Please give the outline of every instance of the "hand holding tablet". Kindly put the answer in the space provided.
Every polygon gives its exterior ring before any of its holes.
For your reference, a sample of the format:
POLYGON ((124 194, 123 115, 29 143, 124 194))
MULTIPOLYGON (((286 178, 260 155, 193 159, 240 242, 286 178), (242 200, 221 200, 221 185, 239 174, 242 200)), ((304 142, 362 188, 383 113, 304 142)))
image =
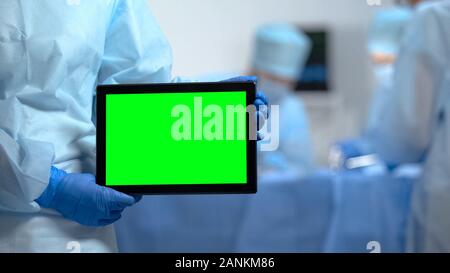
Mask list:
POLYGON ((178 193, 256 193, 256 123, 252 116, 252 109, 256 90, 254 82, 222 82, 220 83, 193 83, 98 86, 97 94, 97 183, 127 193, 151 194, 178 193))

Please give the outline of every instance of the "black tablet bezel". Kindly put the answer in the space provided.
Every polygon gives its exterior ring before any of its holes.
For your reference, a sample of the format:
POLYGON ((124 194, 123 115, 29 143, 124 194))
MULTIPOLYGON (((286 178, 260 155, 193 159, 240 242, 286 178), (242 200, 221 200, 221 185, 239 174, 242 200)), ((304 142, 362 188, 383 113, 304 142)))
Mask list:
MULTIPOLYGON (((97 184, 103 186, 109 187, 122 192, 132 194, 143 194, 147 195, 156 194, 248 194, 257 192, 257 150, 256 140, 249 140, 250 117, 247 113, 247 184, 209 184, 187 185, 175 184, 177 185, 146 185, 124 186, 106 186, 106 179, 106 96, 110 94, 131 94, 154 93, 171 93, 194 92, 240 92, 245 91, 247 105, 253 104, 256 96, 256 86, 255 82, 215 82, 213 83, 178 83, 144 84, 131 84, 99 85, 97 88, 97 134, 96 138, 97 144, 97 184)), ((173 166, 175 172, 177 166, 173 166)))

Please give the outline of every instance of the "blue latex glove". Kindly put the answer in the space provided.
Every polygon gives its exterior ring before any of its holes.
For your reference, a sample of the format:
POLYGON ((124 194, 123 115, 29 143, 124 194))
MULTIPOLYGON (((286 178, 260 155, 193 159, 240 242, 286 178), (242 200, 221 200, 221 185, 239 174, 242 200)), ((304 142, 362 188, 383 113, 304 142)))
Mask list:
POLYGON ((375 152, 371 149, 370 145, 365 141, 363 139, 357 138, 353 138, 355 139, 348 139, 339 141, 333 145, 339 148, 342 154, 343 158, 343 159, 348 160, 346 159, 367 155, 375 152))
POLYGON ((347 168, 346 163, 349 159, 354 159, 358 157, 365 156, 372 156, 372 159, 368 160, 367 158, 363 160, 364 164, 370 164, 361 168, 355 168, 363 170, 367 167, 378 166, 388 167, 385 163, 381 161, 369 141, 363 137, 348 139, 339 141, 334 144, 331 149, 330 154, 330 165, 334 168, 347 168), (377 162, 373 162, 374 159, 377 162))
MULTIPOLYGON (((269 118, 270 113, 269 112, 269 107, 268 109, 269 103, 268 99, 261 90, 256 92, 256 97, 254 103, 257 109, 257 126, 259 131, 264 125, 265 124, 265 120, 269 118), (261 110, 261 106, 265 106, 266 111, 261 110)), ((238 76, 240 77, 236 77, 225 80, 222 82, 256 82, 258 77, 254 76, 238 76)), ((263 133, 258 132, 257 140, 261 140, 265 137, 261 134, 263 133)))
POLYGON ((140 199, 140 196, 134 197, 114 190, 109 188, 97 185, 95 181, 95 176, 88 174, 69 174, 52 166, 49 184, 45 191, 36 201, 41 207, 54 209, 60 213, 66 218, 87 226, 103 226, 111 224, 119 219, 122 213, 125 208, 134 204, 140 199))

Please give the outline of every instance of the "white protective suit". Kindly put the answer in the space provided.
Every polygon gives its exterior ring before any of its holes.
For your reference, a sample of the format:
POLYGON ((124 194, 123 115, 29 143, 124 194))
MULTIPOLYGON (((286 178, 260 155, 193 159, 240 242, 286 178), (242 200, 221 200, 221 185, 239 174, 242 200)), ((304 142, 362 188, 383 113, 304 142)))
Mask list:
POLYGON ((98 228, 84 227, 52 213, 42 211, 34 200, 39 197, 48 184, 50 167, 54 165, 69 172, 84 172, 95 173, 95 161, 96 151, 95 142, 96 128, 91 120, 94 90, 97 84, 109 84, 133 82, 166 82, 170 80, 171 61, 171 50, 148 8, 146 0, 104 0, 98 1, 76 0, 1 0, 0 5, 0 252, 63 252, 71 250, 86 252, 107 252, 116 250, 113 226, 98 228))

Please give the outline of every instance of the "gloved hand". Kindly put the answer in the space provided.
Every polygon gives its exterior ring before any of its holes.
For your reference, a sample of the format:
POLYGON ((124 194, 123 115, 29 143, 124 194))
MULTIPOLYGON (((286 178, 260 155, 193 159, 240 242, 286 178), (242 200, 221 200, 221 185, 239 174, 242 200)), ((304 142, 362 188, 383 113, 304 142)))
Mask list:
MULTIPOLYGON (((256 92, 256 97, 254 103, 255 106, 257 110, 257 127, 259 131, 264 125, 265 123, 265 120, 269 118, 269 114, 270 115, 268 106, 269 104, 268 99, 264 94, 263 92, 259 91, 256 92), (265 106, 263 110, 261 106, 265 106)), ((225 80, 222 82, 256 82, 258 77, 254 76, 239 76, 241 77, 236 77, 225 80)), ((257 140, 262 140, 264 137, 262 133, 258 131, 257 140)))
POLYGON ((344 159, 346 160, 350 158, 356 157, 364 155, 363 151, 359 148, 358 142, 353 139, 348 139, 350 140, 345 140, 339 141, 333 145, 339 148, 341 152, 344 159))
POLYGON ((52 166, 49 184, 45 191, 36 201, 41 207, 54 209, 60 213, 66 218, 87 226, 103 226, 111 224, 119 219, 123 210, 139 201, 140 197, 134 197, 114 190, 109 188, 100 186, 95 183, 95 176, 88 174, 69 174, 52 166))
POLYGON ((349 139, 339 141, 334 144, 331 148, 329 159, 330 159, 330 166, 333 168, 344 168, 345 163, 348 159, 369 155, 375 153, 375 152, 371 147, 370 143, 362 138, 355 138, 349 139))

